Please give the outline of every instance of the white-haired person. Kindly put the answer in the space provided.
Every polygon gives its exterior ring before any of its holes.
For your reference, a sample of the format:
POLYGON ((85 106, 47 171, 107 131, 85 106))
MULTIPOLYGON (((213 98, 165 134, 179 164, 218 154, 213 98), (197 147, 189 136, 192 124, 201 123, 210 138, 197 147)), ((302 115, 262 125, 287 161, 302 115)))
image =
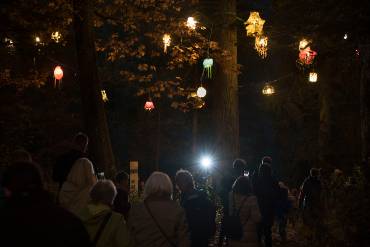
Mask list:
POLYGON ((129 213, 128 225, 131 238, 133 242, 133 246, 160 247, 171 247, 175 246, 180 247, 190 246, 190 242, 184 210, 182 208, 177 202, 172 200, 173 189, 173 185, 171 180, 167 174, 160 172, 155 172, 150 175, 145 184, 144 191, 144 201, 133 205, 129 213))
POLYGON ((112 210, 113 202, 117 194, 115 186, 111 180, 99 180, 90 191, 91 202, 86 207, 80 211, 78 215, 84 224, 90 236, 93 246, 100 247, 122 247, 129 246, 129 236, 125 220, 123 215, 112 210))

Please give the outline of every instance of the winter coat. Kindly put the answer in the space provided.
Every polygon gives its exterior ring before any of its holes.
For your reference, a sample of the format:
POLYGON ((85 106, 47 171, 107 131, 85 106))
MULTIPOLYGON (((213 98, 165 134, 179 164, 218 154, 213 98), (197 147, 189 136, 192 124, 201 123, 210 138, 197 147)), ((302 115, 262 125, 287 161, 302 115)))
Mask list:
POLYGON ((62 206, 72 212, 76 214, 80 211, 86 206, 90 199, 89 192, 96 182, 96 178, 94 174, 94 170, 91 161, 86 158, 81 158, 76 161, 71 170, 68 176, 61 189, 59 196, 59 201, 62 206))
POLYGON ((110 207, 106 205, 100 204, 91 204, 93 203, 87 205, 78 215, 84 224, 90 236, 92 243, 99 228, 107 215, 107 214, 112 213, 103 230, 95 247, 122 247, 129 246, 129 236, 126 224, 123 215, 112 211, 110 207))
POLYGON ((232 216, 234 207, 236 211, 240 209, 239 215, 241 222, 243 226, 243 236, 240 241, 232 240, 229 241, 229 246, 234 247, 259 247, 259 242, 257 232, 257 223, 259 223, 261 219, 261 216, 256 196, 251 195, 247 197, 242 195, 233 193, 231 191, 229 200, 231 205, 229 206, 230 212, 229 212, 232 216), (242 203, 245 199, 244 204, 242 203), (235 203, 235 205, 232 204, 235 203))
MULTIPOLYGON (((185 218, 185 212, 178 203, 169 199, 155 198, 150 199, 148 198, 146 202, 156 220, 172 243, 179 247, 186 247, 190 246, 190 243, 187 225, 185 218)), ((159 229, 153 219, 148 212, 143 202, 138 204, 134 204, 130 210, 128 224, 130 235, 133 240, 133 246, 158 247, 172 247, 172 246, 159 229)))

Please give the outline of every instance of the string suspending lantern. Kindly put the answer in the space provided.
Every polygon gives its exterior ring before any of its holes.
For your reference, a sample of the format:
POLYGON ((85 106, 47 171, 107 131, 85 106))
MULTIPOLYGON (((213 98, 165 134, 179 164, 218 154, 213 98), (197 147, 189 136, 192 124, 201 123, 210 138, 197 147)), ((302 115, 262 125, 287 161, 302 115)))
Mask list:
POLYGON ((54 79, 55 77, 54 83, 54 87, 60 86, 62 80, 64 73, 63 75, 63 71, 61 67, 61 66, 56 66, 54 70, 54 79))
POLYGON ((250 15, 248 19, 245 23, 246 27, 247 35, 249 37, 259 36, 263 34, 263 28, 265 21, 265 20, 261 18, 259 12, 258 12, 252 11, 254 12, 250 12, 250 15))
POLYGON ((262 90, 263 95, 269 96, 274 94, 275 92, 275 90, 273 86, 269 84, 266 84, 262 90))
POLYGON ((212 71, 213 63, 213 59, 211 58, 207 58, 203 60, 203 67, 206 72, 207 77, 210 78, 212 77, 212 71))
POLYGON ((196 93, 199 98, 204 98, 206 96, 207 92, 207 90, 202 86, 198 87, 198 88, 196 93))
POLYGON ((109 99, 108 98, 107 94, 105 90, 101 90, 101 94, 103 102, 108 102, 109 99))
POLYGON ((164 52, 167 53, 167 48, 170 46, 171 42, 171 36, 168 34, 164 34, 163 36, 164 52))
POLYGON ((54 31, 51 35, 51 39, 55 41, 56 43, 60 43, 59 42, 61 38, 61 34, 57 31, 55 33, 54 31))
POLYGON ((255 48, 258 53, 263 59, 267 57, 268 43, 268 38, 265 36, 256 36, 255 41, 255 48))
POLYGON ((310 72, 309 75, 309 82, 314 83, 316 83, 318 79, 318 74, 315 72, 310 72))
POLYGON ((150 112, 151 111, 155 109, 155 107, 153 101, 152 102, 150 98, 149 100, 145 102, 144 107, 145 110, 150 112))
POLYGON ((186 26, 190 29, 195 30, 196 28, 197 22, 194 17, 188 17, 187 19, 186 26))

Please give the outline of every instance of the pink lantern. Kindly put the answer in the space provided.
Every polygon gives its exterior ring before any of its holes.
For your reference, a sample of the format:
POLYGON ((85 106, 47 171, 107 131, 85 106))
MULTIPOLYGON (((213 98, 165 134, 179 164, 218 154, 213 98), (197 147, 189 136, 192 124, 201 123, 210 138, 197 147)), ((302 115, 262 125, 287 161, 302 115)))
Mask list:
POLYGON ((62 66, 56 66, 54 70, 54 79, 55 77, 54 83, 54 87, 58 86, 59 88, 60 84, 60 83, 63 77, 63 71, 61 67, 62 66))
POLYGON ((305 49, 300 50, 299 56, 299 60, 301 64, 305 65, 309 65, 313 63, 314 59, 317 54, 318 53, 314 51, 309 47, 303 48, 305 49))
POLYGON ((144 106, 144 109, 147 111, 151 111, 155 108, 154 104, 150 99, 148 102, 147 100, 144 106))

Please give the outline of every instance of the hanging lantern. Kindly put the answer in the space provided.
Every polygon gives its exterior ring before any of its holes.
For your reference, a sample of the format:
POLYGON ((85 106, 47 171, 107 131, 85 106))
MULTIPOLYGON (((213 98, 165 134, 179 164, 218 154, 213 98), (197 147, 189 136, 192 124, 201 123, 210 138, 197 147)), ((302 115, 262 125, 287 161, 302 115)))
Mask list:
POLYGON ((265 22, 265 20, 261 18, 258 12, 250 12, 250 15, 247 21, 245 22, 247 34, 248 37, 258 36, 262 35, 263 31, 263 27, 265 22))
POLYGON ((101 90, 101 94, 103 102, 108 102, 109 99, 108 98, 105 90, 101 90))
POLYGON ((4 41, 4 42, 6 45, 6 47, 11 49, 14 48, 14 44, 13 40, 9 38, 5 38, 4 41))
POLYGON ((190 29, 194 30, 196 29, 197 21, 193 18, 195 17, 188 17, 187 19, 186 26, 190 29))
POLYGON ((206 89, 202 86, 200 86, 197 90, 197 91, 196 93, 199 98, 201 98, 205 97, 207 93, 206 89))
POLYGON ((36 45, 40 44, 41 40, 39 36, 37 36, 36 35, 35 40, 36 45))
POLYGON ((307 48, 307 47, 309 44, 311 42, 305 39, 302 39, 299 43, 299 50, 303 50, 303 49, 307 48))
POLYGON ((263 95, 265 95, 269 96, 274 94, 275 92, 275 90, 273 86, 268 84, 266 84, 263 89, 262 91, 263 95))
POLYGON ((55 80, 54 81, 54 87, 58 86, 59 87, 63 77, 63 71, 61 67, 62 66, 56 66, 54 70, 54 76, 55 80))
POLYGON ((267 49, 268 43, 268 38, 265 36, 256 36, 255 41, 255 48, 256 50, 263 59, 267 57, 267 53, 268 47, 267 49))
POLYGON ((309 82, 314 83, 316 83, 318 79, 318 74, 315 72, 310 72, 309 75, 309 82))
POLYGON ((314 60, 316 55, 317 55, 317 52, 313 51, 309 46, 305 48, 301 50, 300 49, 299 58, 299 63, 303 65, 308 65, 312 64, 314 60))
POLYGON ((170 46, 171 42, 171 36, 168 34, 164 34, 163 39, 164 48, 164 52, 167 53, 167 48, 170 46))
POLYGON ((51 39, 53 39, 56 43, 60 43, 59 42, 61 38, 61 34, 57 31, 55 33, 54 31, 51 35, 51 39))
POLYGON ((155 108, 154 103, 150 100, 146 101, 146 102, 144 106, 144 109, 147 111, 151 111, 155 108))
POLYGON ((212 73, 213 59, 211 58, 207 58, 203 60, 203 67, 206 71, 207 77, 210 78, 212 77, 212 73))

